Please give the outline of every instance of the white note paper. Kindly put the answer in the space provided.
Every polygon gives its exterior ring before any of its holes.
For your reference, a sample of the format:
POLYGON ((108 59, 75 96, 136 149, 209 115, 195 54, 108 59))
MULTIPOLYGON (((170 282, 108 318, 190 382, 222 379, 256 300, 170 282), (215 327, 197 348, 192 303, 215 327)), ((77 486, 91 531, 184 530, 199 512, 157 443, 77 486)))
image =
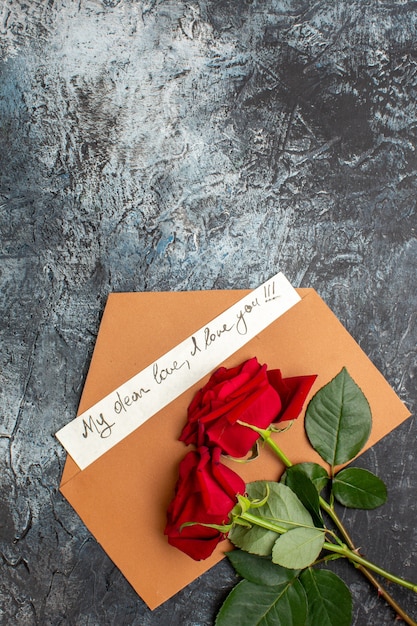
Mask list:
POLYGON ((80 468, 84 469, 189 388, 212 371, 299 301, 300 297, 283 274, 279 273, 267 281, 168 352, 69 423, 55 434, 58 439, 80 468))

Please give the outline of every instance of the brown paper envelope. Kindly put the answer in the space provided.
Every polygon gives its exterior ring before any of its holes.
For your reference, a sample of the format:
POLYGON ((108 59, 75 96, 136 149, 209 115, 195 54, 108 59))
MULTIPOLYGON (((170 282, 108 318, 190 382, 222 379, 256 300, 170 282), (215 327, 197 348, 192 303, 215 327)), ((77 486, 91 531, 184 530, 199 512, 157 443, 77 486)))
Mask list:
MULTIPOLYGON (((186 421, 186 410, 195 392, 208 377, 183 394, 84 470, 80 470, 71 457, 67 457, 60 489, 94 536, 134 588, 150 608, 155 608, 219 561, 230 546, 227 541, 220 544, 211 558, 198 563, 168 544, 164 535, 165 511, 172 497, 180 461, 189 449, 177 439, 186 421)), ((299 289, 302 300, 266 329, 223 363, 228 367, 236 365, 253 356, 271 369, 280 368, 284 377, 312 374, 319 374, 309 397, 338 373, 344 365, 366 395, 372 410, 373 428, 367 447, 373 444, 409 417, 410 413, 361 349, 313 289, 299 289)), ((203 291, 199 292, 134 293, 111 294, 106 305, 79 409, 80 414, 250 292, 246 291, 203 291)), ((321 461, 307 443, 301 416, 287 432, 276 435, 280 446, 293 462, 321 461)), ((260 479, 277 479, 282 471, 270 449, 263 449, 259 459, 247 464, 228 462, 246 481, 260 479)))

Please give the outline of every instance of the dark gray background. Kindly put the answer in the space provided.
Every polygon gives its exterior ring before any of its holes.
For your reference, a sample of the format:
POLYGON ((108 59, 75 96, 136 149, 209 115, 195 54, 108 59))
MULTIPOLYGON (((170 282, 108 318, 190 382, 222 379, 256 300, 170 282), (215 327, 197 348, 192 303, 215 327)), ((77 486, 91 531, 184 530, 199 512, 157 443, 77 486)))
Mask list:
MULTIPOLYGON (((106 298, 110 291, 177 290, 254 287, 281 269, 295 286, 314 286, 412 411, 416 409, 417 265, 416 215, 417 163, 417 2, 402 0, 245 1, 9 0, 0 3, 1 235, 0 296, 1 315, 0 518, 0 622, 8 626, 57 625, 211 626, 219 606, 236 579, 225 561, 154 612, 149 611, 100 548, 57 489, 66 455, 52 435, 75 415, 106 298)), ((389 485, 389 502, 376 512, 347 512, 346 521, 368 557, 417 582, 416 425, 412 418, 361 458, 361 463, 379 473, 389 485)), ((354 625, 393 625, 395 616, 357 574, 341 564, 339 568, 354 594, 354 625)), ((393 586, 393 594, 417 617, 417 598, 393 586)))

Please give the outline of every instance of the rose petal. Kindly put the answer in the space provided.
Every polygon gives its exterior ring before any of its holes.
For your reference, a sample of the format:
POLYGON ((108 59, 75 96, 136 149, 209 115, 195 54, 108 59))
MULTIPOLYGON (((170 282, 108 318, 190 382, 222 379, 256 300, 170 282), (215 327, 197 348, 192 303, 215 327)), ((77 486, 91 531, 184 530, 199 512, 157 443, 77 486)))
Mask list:
POLYGON ((270 370, 267 374, 271 384, 278 392, 282 400, 283 405, 280 413, 276 421, 284 421, 296 419, 302 411, 303 405, 318 375, 300 376, 298 377, 282 378, 280 370, 270 370))

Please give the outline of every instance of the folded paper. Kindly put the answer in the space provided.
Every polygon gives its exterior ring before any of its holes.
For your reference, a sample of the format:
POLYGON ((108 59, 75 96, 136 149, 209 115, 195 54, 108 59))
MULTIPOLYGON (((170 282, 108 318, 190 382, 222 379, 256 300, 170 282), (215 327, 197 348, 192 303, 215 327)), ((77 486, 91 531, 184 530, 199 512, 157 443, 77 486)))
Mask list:
MULTIPOLYGON (((179 465, 188 448, 177 440, 186 421, 187 407, 196 392, 206 381, 207 377, 197 382, 82 471, 68 455, 61 483, 61 490, 94 536, 148 606, 154 609, 220 560, 229 546, 227 541, 222 543, 208 560, 196 562, 169 545, 163 533, 166 509, 172 498, 179 465)), ((111 294, 108 298, 79 408, 80 415, 194 333, 237 302, 249 291, 220 291, 111 294)), ((373 415, 373 426, 367 449, 411 415, 379 372, 313 289, 299 289, 300 301, 222 363, 230 368, 253 356, 270 368, 280 368, 284 377, 319 374, 310 395, 332 379, 344 365, 366 395, 373 415)), ((321 461, 308 444, 301 416, 287 432, 278 434, 280 446, 293 462, 321 461)), ((247 481, 278 478, 277 460, 268 449, 264 449, 258 459, 248 464, 227 463, 247 481)))

